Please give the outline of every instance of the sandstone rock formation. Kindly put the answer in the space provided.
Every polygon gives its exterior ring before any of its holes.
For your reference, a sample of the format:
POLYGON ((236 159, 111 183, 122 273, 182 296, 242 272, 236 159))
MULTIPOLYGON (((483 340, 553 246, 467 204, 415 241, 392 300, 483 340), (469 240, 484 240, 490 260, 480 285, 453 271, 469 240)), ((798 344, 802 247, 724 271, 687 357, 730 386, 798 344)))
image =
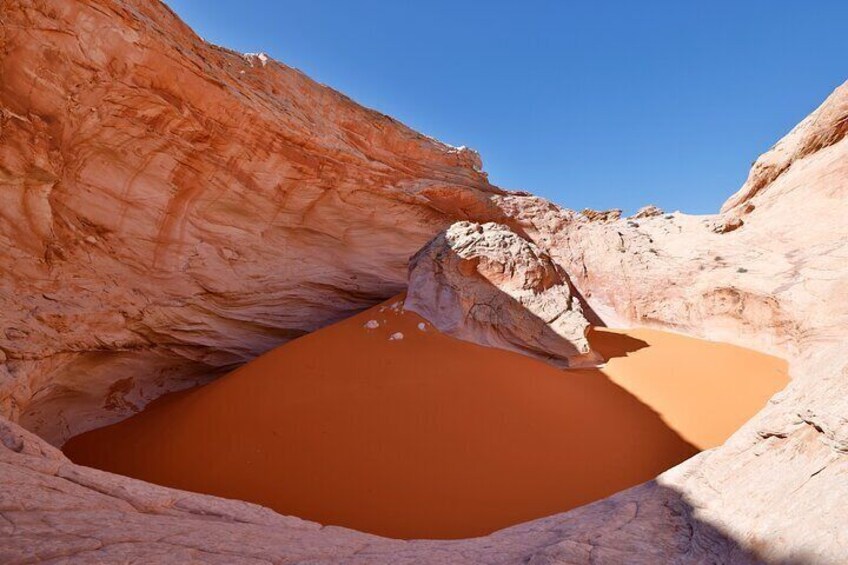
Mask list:
POLYGON ((441 331, 465 340, 528 354, 561 366, 585 364, 600 359, 592 357, 586 336, 589 326, 578 298, 573 293, 566 273, 535 245, 521 237, 505 226, 493 223, 479 224, 465 221, 454 224, 427 244, 410 260, 408 289, 404 307, 425 317, 441 331))
MULTIPOLYGON (((762 163, 782 162, 783 171, 743 201, 734 196, 721 215, 701 217, 681 214, 607 223, 591 222, 539 199, 495 196, 537 244, 572 275, 572 281, 593 308, 610 325, 636 324, 661 327, 760 349, 789 359, 793 383, 722 447, 706 453, 659 477, 658 482, 681 494, 701 519, 771 561, 837 563, 848 559, 848 532, 834 525, 848 518, 848 513, 831 502, 836 492, 843 493, 848 441, 848 347, 844 339, 848 323, 848 146, 842 132, 847 114, 848 86, 842 85, 825 103, 828 119, 806 120, 758 161, 762 163), (715 233, 715 224, 730 222, 741 213, 744 220, 735 230, 715 233), (787 148, 804 147, 784 159, 787 148), (841 109, 841 118, 832 116, 830 109, 841 109)), ((642 525, 651 531, 662 527, 647 520, 642 525)))
POLYGON ((637 219, 653 217, 663 215, 663 210, 654 205, 646 205, 638 210, 632 217, 633 219, 637 219))
MULTIPOLYGON (((722 208, 722 212, 727 212, 741 207, 747 204, 755 204, 759 201, 758 194, 771 185, 794 164, 799 163, 806 157, 840 142, 848 133, 848 82, 837 88, 823 103, 771 149, 756 160, 745 183, 736 194, 729 198, 722 208)), ((774 194, 763 197, 767 201, 773 199, 774 194)))
POLYGON ((587 209, 582 210, 581 215, 592 221, 611 221, 620 219, 622 215, 622 210, 618 209, 599 211, 586 208, 587 209))
POLYGON ((288 562, 645 563, 846 562, 848 558, 845 506, 848 444, 848 224, 845 220, 848 197, 848 85, 843 85, 813 114, 756 163, 747 182, 717 216, 699 217, 678 214, 621 221, 618 213, 575 213, 533 196, 505 193, 489 185, 474 154, 432 141, 268 58, 243 56, 202 42, 161 3, 138 0, 0 0, 0 271, 0 414, 0 560, 213 562, 230 563, 288 562), (653 325, 762 349, 790 359, 793 383, 723 446, 695 457, 654 481, 582 508, 475 539, 447 542, 389 540, 285 517, 243 502, 179 492, 73 465, 49 444, 14 421, 52 441, 130 413, 152 397, 209 377, 279 343, 403 290, 408 257, 441 230, 460 219, 505 224, 549 255, 607 323, 653 325), (742 220, 733 231, 712 230, 735 214, 742 220))
POLYGON ((203 42, 161 2, 136 0, 63 1, 3 0, 0 70, 0 249, 0 309, 3 313, 0 348, 5 361, 0 377, 0 411, 55 443, 85 429, 128 415, 162 393, 215 376, 282 342, 346 316, 404 289, 408 257, 453 220, 497 217, 488 196, 501 191, 488 184, 477 153, 432 140, 313 81, 296 70, 263 56, 246 56, 203 42))

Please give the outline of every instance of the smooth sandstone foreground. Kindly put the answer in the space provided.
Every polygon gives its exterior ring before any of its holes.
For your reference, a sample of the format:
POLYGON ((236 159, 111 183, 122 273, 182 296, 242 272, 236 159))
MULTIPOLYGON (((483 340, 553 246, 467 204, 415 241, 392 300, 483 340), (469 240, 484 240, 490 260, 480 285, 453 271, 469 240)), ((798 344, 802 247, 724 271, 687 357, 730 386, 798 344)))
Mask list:
POLYGON ((0 307, 0 561, 116 562, 134 559, 159 562, 264 563, 270 562, 639 563, 847 562, 848 484, 848 223, 848 85, 841 86, 814 112, 753 165, 748 181, 719 215, 697 216, 648 210, 638 218, 621 218, 620 212, 570 211, 525 193, 506 193, 488 184, 474 152, 437 143, 273 61, 228 51, 203 42, 161 3, 136 0, 0 0, 0 195, 0 307), (632 489, 572 511, 514 526, 480 539, 402 542, 286 517, 255 505, 164 488, 71 464, 51 443, 136 412, 149 400, 220 374, 288 340, 402 292, 408 257, 445 227, 461 219, 507 225, 547 253, 608 325, 660 327, 766 351, 790 361, 791 383, 727 441, 632 489))
POLYGON ((75 462, 173 487, 260 503, 284 514, 397 538, 456 538, 480 536, 517 523, 562 512, 645 481, 699 451, 683 437, 703 440, 699 447, 718 445, 764 404, 767 398, 786 384, 785 365, 775 358, 739 348, 654 331, 596 332, 597 346, 609 357, 608 370, 561 370, 523 355, 464 342, 445 335, 415 313, 403 310, 403 295, 389 302, 285 345, 204 387, 163 397, 134 418, 72 438, 63 450, 75 462), (657 401, 644 403, 627 391, 632 387, 641 398, 657 401))

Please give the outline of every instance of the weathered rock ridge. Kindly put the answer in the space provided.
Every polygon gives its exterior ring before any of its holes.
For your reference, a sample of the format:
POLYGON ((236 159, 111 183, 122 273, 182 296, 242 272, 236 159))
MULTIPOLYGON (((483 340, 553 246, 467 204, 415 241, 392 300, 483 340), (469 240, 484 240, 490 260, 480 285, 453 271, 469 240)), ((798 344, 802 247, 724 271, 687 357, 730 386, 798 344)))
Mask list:
MULTIPOLYGON (((821 150, 838 143, 848 135, 848 82, 837 88, 824 102, 769 151, 758 158, 753 165, 745 184, 723 205, 722 212, 728 212, 745 207, 747 211, 751 211, 760 199, 756 197, 765 188, 772 184, 794 164, 821 150)), ((764 203, 774 199, 774 193, 763 198, 764 203)))
POLYGON ((593 358, 586 336, 589 326, 578 298, 573 293, 566 273, 535 245, 519 236, 505 226, 493 223, 480 224, 464 221, 454 224, 427 244, 410 260, 408 288, 404 306, 430 320, 440 331, 468 341, 519 352, 543 359, 555 365, 570 366, 590 363, 601 358, 593 358))
POLYGON ((0 270, 0 414, 0 561, 265 563, 270 562, 645 563, 848 562, 845 500, 848 471, 848 222, 848 86, 843 85, 816 111, 757 161, 747 182, 719 216, 698 217, 675 213, 622 220, 619 213, 572 212, 533 196, 506 193, 488 184, 475 154, 428 139, 265 57, 245 56, 203 43, 161 3, 136 0, 0 0, 0 270), (519 525, 479 539, 435 542, 390 540, 286 517, 243 502, 179 492, 73 465, 43 439, 24 430, 16 421, 52 441, 132 412, 156 395, 206 379, 265 350, 404 289, 408 257, 457 219, 504 224, 550 257, 605 322, 660 326, 762 349, 790 358, 793 383, 722 447, 703 453, 644 485, 567 513, 519 525))

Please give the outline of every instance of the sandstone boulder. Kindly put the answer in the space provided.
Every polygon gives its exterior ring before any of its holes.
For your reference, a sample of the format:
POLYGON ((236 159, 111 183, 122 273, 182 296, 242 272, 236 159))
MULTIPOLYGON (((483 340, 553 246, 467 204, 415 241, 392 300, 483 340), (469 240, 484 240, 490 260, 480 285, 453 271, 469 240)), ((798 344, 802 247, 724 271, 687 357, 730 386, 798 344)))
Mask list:
POLYGON ((427 318, 441 331, 465 340, 528 354, 562 366, 597 362, 599 358, 592 355, 586 335, 589 325, 579 299, 573 292, 566 273, 535 245, 503 225, 488 223, 457 222, 436 237, 410 260, 409 281, 405 307, 427 318))
POLYGON ((712 224, 711 228, 713 232, 721 234, 733 231, 739 228, 744 224, 744 220, 736 213, 729 213, 718 217, 712 224))

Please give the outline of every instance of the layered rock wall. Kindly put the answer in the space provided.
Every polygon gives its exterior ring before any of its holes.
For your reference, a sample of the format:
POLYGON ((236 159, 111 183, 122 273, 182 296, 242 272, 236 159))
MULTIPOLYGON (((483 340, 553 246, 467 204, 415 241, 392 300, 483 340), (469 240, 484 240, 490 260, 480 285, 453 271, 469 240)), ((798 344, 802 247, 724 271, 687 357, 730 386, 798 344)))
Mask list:
POLYGON ((0 412, 57 443, 77 432, 129 414, 160 394, 210 378, 292 338, 339 319, 403 290, 408 258, 440 230, 457 220, 497 216, 488 196, 500 191, 488 183, 476 152, 442 144, 377 113, 263 55, 243 55, 205 43, 158 1, 100 0, 93 2, 3 0, 0 70, 0 273, 0 309, 3 313, 0 347, 5 363, 0 378, 0 412))

